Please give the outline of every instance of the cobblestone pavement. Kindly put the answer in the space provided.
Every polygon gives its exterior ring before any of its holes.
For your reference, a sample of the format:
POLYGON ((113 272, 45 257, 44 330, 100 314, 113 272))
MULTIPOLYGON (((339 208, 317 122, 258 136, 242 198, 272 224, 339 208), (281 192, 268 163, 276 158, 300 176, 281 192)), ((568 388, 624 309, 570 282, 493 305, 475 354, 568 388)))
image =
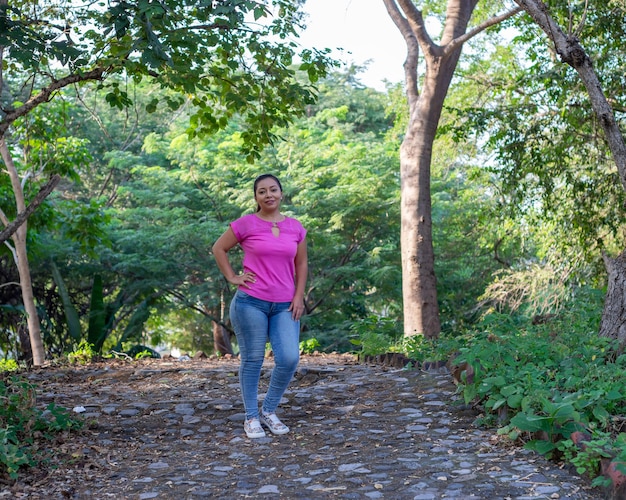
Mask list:
MULTIPOLYGON (((526 450, 500 442, 491 431, 477 429, 471 424, 476 416, 455 403, 455 387, 448 372, 391 369, 352 363, 348 357, 305 357, 278 413, 291 430, 287 435, 250 440, 243 434, 243 407, 240 400, 236 360, 153 361, 136 363, 99 364, 85 368, 51 368, 30 372, 29 377, 40 388, 39 403, 54 403, 80 411, 89 425, 78 437, 68 437, 68 445, 75 447, 72 463, 27 478, 0 492, 0 498, 91 499, 227 499, 252 498, 285 499, 398 499, 427 500, 444 498, 467 499, 596 499, 604 497, 579 476, 526 450)), ((272 362, 267 360, 261 387, 266 387, 272 362)))

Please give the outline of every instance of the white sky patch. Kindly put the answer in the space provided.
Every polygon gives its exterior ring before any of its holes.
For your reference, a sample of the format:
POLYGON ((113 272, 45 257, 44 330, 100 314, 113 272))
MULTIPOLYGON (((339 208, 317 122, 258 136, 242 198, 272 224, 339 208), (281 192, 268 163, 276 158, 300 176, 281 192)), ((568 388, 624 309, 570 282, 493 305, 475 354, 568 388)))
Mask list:
POLYGON ((307 0, 305 10, 309 15, 307 22, 307 30, 300 36, 300 42, 303 46, 319 48, 344 49, 343 53, 333 51, 333 56, 343 62, 364 65, 369 61, 367 70, 359 76, 360 81, 367 86, 381 90, 385 90, 384 80, 394 83, 404 82, 403 64, 406 57, 406 45, 402 36, 388 14, 381 0, 307 0))

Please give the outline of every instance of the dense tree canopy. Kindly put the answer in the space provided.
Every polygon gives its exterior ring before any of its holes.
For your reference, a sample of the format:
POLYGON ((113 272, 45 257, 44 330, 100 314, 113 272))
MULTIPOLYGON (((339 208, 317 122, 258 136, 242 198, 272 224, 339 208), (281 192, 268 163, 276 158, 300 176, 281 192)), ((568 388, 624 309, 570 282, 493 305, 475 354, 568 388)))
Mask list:
POLYGON ((292 66, 297 61, 313 83, 325 72, 326 59, 323 53, 297 47, 297 34, 303 25, 301 1, 249 1, 237 2, 193 2, 153 1, 97 3, 91 2, 6 2, 0 6, 0 47, 4 48, 5 65, 2 93, 5 102, 0 122, 0 137, 15 120, 28 114, 34 107, 51 99, 60 88, 92 80, 100 81, 107 90, 106 101, 121 110, 133 101, 126 84, 118 79, 108 80, 111 75, 119 74, 138 82, 146 78, 156 80, 164 88, 173 89, 175 93, 155 94, 145 105, 150 112, 164 106, 175 112, 188 100, 192 102, 191 124, 195 133, 212 133, 224 127, 235 114, 242 116, 244 149, 252 154, 273 138, 272 127, 286 124, 315 99, 313 89, 294 78, 292 66))
MULTIPOLYGON (((290 127, 268 128, 268 137, 280 138, 264 150, 251 144, 247 135, 251 121, 246 107, 232 112, 210 135, 189 133, 189 123, 198 124, 209 95, 187 93, 166 64, 155 71, 155 44, 142 46, 151 56, 133 52, 99 87, 75 86, 57 90, 54 100, 11 122, 11 148, 29 153, 17 159, 24 172, 36 164, 64 175, 60 186, 30 219, 29 252, 33 262, 34 286, 48 352, 60 353, 86 337, 105 350, 130 343, 175 343, 188 349, 212 350, 214 325, 230 329, 225 307, 232 292, 215 267, 208 248, 230 220, 253 209, 251 179, 268 170, 282 177, 286 190, 286 209, 309 228, 311 266, 302 339, 317 337, 324 349, 350 349, 354 328, 374 316, 390 319, 399 333, 402 325, 398 151, 406 124, 402 89, 392 88, 383 94, 361 86, 356 67, 318 80, 319 102, 304 100, 290 127), (71 327, 77 317, 82 328, 71 327)), ((554 65, 549 52, 535 42, 530 27, 511 42, 500 46, 495 34, 488 49, 471 51, 451 85, 432 152, 432 220, 438 300, 444 332, 474 323, 486 306, 515 308, 526 301, 529 312, 551 313, 580 285, 604 286, 605 276, 599 265, 599 249, 619 249, 622 212, 612 209, 624 199, 593 119, 583 107, 584 95, 564 66, 554 65), (552 88, 555 74, 563 81, 563 89, 552 88)), ((5 253, 2 260, 3 284, 0 288, 6 349, 12 349, 20 330, 18 280, 5 253)), ((115 11, 121 32, 138 42, 140 34, 142 4, 115 11)), ((42 90, 45 74, 40 65, 17 67, 15 75, 24 76, 29 69, 42 90)), ((16 99, 4 108, 9 118, 24 104, 16 99)), ((608 77, 620 62, 616 60, 601 67, 608 77)), ((292 73, 292 82, 306 81, 307 64, 302 73, 292 73)), ((33 196, 40 183, 26 184, 27 198, 33 196)), ((6 103, 16 86, 6 85, 3 95, 6 103)), ((3 200, 9 200, 9 185, 1 181, 3 200)), ((486 20, 491 11, 477 14, 486 20)))

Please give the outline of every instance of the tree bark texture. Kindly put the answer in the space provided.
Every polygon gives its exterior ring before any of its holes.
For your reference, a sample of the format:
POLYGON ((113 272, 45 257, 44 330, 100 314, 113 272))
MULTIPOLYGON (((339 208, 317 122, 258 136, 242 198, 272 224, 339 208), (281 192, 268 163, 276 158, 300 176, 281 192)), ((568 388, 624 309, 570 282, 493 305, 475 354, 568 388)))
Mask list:
POLYGON ((229 332, 223 327, 220 323, 213 321, 213 329, 214 349, 214 353, 222 355, 233 354, 231 339, 229 332))
POLYGON ((625 251, 615 258, 611 258, 605 255, 604 261, 608 276, 608 284, 603 313, 599 332, 600 336, 617 339, 621 347, 626 346, 626 301, 624 295, 624 290, 626 290, 626 251, 625 251))
POLYGON ((219 314, 212 314, 213 320, 212 319, 213 329, 214 353, 224 355, 233 355, 233 351, 230 333, 224 325, 226 318, 226 312, 227 308, 224 291, 223 289, 220 298, 220 309, 219 314), (215 319, 219 317, 219 321, 215 319))
MULTIPOLYGON (((18 270, 23 303, 27 316, 27 321, 34 365, 41 366, 45 360, 45 352, 42 341, 39 318, 36 308, 32 285, 26 245, 27 229, 27 221, 24 221, 16 230, 11 237, 15 248, 14 254, 18 270)), ((25 213, 26 207, 23 190, 18 173, 4 138, 0 138, 0 153, 11 181, 16 203, 17 213, 25 213)))

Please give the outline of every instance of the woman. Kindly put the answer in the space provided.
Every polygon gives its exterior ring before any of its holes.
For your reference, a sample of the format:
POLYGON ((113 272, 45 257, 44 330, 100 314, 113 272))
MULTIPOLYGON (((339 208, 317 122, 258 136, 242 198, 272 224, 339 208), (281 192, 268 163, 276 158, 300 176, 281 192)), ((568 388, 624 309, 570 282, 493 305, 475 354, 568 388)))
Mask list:
POLYGON ((261 423, 275 434, 285 434, 290 430, 276 415, 275 411, 296 370, 299 360, 299 341, 300 319, 304 312, 304 291, 308 268, 306 238, 306 231, 298 220, 281 215, 282 186, 278 178, 270 174, 258 176, 254 183, 254 197, 257 203, 256 213, 247 215, 235 220, 213 246, 212 250, 218 266, 228 282, 238 287, 230 307, 230 318, 235 331, 240 351, 240 384, 246 416, 244 430, 249 438, 258 438, 266 436, 261 423), (268 338, 272 348, 275 364, 260 413, 258 406, 258 387, 268 338), (244 251, 243 272, 238 274, 232 268, 226 253, 238 243, 244 251))

